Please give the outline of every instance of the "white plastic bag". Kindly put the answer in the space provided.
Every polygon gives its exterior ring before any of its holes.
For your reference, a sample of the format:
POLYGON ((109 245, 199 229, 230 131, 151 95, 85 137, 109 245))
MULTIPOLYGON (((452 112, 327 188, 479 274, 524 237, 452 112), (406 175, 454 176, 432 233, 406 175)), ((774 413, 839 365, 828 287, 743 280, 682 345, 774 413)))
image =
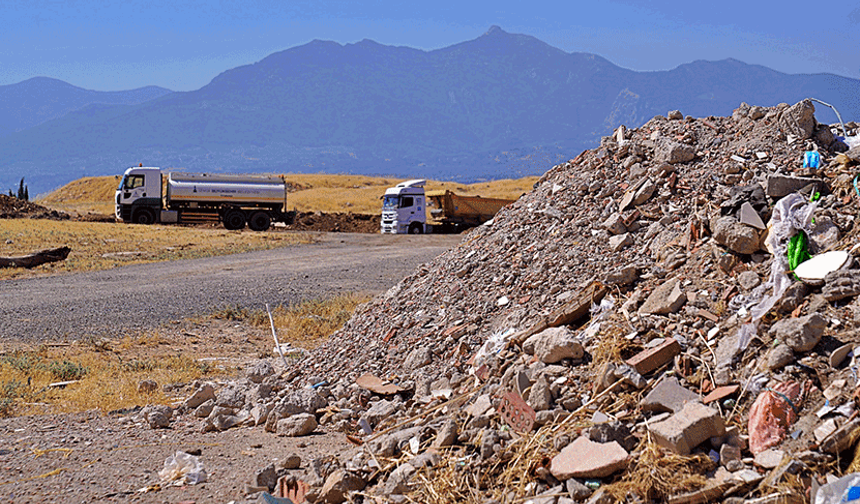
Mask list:
POLYGON ((188 484, 192 485, 205 482, 207 480, 207 476, 202 464, 197 457, 181 451, 177 451, 174 455, 169 456, 164 463, 164 468, 159 473, 162 482, 174 482, 170 484, 178 485, 188 484))
POLYGON ((851 473, 832 483, 824 485, 816 489, 814 484, 813 491, 813 504, 827 504, 850 503, 856 503, 860 502, 860 474, 856 473, 851 473))

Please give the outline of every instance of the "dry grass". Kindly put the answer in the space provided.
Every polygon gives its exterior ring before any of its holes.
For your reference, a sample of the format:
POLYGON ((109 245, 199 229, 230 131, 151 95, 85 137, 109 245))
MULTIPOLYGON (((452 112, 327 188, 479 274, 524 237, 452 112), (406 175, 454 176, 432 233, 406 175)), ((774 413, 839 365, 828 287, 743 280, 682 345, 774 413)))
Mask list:
MULTIPOLYGON (((153 393, 138 392, 138 385, 143 379, 153 380, 160 384, 188 383, 193 380, 235 375, 237 365, 250 359, 270 355, 273 344, 266 312, 251 312, 237 307, 226 307, 198 320, 190 320, 116 340, 88 340, 31 347, 24 345, 8 346, 0 354, 0 416, 93 410, 105 412, 147 404, 166 404, 178 398, 166 395, 160 387, 153 393), (66 387, 50 387, 50 383, 78 380, 66 387)), ((314 348, 342 326, 359 304, 369 300, 368 295, 346 294, 325 300, 309 301, 291 308, 279 307, 272 312, 280 340, 302 348, 314 348)))
MULTIPOLYGON (((288 196, 288 207, 301 211, 346 212, 375 214, 380 211, 380 199, 386 189, 406 180, 387 177, 374 177, 354 175, 305 174, 286 174, 286 181, 299 189, 288 196)), ((40 205, 72 213, 83 214, 87 213, 114 214, 114 192, 119 180, 118 176, 88 177, 74 181, 36 201, 40 205)), ((514 180, 509 179, 471 184, 462 184, 450 182, 428 181, 426 188, 430 190, 449 189, 457 193, 487 197, 515 199, 530 190, 539 177, 528 177, 514 180)))
POLYGON ((261 233, 248 231, 228 231, 221 228, 196 228, 177 226, 142 226, 119 223, 106 223, 44 220, 38 219, 5 219, 0 222, 0 256, 14 256, 28 254, 41 249, 69 246, 72 250, 66 261, 45 264, 29 270, 22 268, 0 268, 0 280, 27 276, 108 269, 122 265, 222 255, 258 250, 263 250, 300 243, 309 243, 312 239, 311 235, 270 231, 261 233))

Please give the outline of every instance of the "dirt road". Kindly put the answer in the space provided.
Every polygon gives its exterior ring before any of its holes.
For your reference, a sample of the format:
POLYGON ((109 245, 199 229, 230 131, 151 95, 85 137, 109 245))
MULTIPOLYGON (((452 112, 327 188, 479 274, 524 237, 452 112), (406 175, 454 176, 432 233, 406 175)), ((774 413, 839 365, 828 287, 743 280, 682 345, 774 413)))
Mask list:
POLYGON ((236 255, 131 266, 97 272, 0 282, 0 335, 5 340, 42 341, 52 339, 76 339, 88 336, 120 336, 133 331, 157 326, 166 322, 209 313, 222 307, 235 306, 252 309, 289 304, 339 293, 360 292, 373 294, 385 291, 420 265, 458 243, 462 237, 454 235, 424 235, 420 236, 340 233, 320 234, 318 243, 236 255))

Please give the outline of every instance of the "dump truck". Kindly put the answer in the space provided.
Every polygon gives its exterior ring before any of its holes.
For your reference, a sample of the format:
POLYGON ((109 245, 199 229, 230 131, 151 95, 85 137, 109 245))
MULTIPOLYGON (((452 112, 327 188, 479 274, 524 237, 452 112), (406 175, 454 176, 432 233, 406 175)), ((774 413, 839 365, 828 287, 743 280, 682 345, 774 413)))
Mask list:
POLYGON ((126 169, 115 194, 115 214, 117 219, 125 222, 138 224, 220 222, 228 230, 239 230, 247 226, 254 231, 265 231, 275 222, 293 223, 295 212, 287 212, 287 184, 282 176, 266 175, 174 172, 163 173, 160 168, 139 166, 126 169))
POLYGON ((480 225, 489 220, 503 207, 516 200, 459 195, 449 190, 425 191, 426 180, 416 179, 404 182, 386 190, 383 196, 383 203, 381 225, 381 232, 389 234, 456 233, 480 225))

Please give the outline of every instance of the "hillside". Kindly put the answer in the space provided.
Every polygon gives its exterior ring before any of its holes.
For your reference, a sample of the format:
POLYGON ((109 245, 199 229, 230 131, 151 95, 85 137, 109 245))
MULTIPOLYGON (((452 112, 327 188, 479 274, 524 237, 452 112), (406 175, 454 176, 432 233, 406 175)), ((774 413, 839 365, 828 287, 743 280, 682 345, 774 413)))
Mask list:
MULTIPOLYGON (((137 162, 192 171, 261 172, 329 172, 467 181, 540 175, 544 168, 592 146, 619 124, 636 127, 655 115, 677 108, 694 117, 729 114, 743 100, 769 106, 813 96, 837 104, 846 120, 860 116, 856 80, 828 75, 788 75, 733 60, 710 62, 698 61, 662 72, 635 72, 618 67, 602 57, 585 53, 566 53, 528 35, 512 34, 493 26, 488 32, 473 40, 432 51, 386 46, 367 40, 352 44, 316 41, 273 54, 256 63, 227 70, 197 91, 170 94, 139 105, 93 105, 0 139, 0 187, 12 185, 26 173, 33 193, 49 190, 81 176, 112 175, 137 162)), ((820 111, 819 120, 831 122, 828 112, 820 111)))

